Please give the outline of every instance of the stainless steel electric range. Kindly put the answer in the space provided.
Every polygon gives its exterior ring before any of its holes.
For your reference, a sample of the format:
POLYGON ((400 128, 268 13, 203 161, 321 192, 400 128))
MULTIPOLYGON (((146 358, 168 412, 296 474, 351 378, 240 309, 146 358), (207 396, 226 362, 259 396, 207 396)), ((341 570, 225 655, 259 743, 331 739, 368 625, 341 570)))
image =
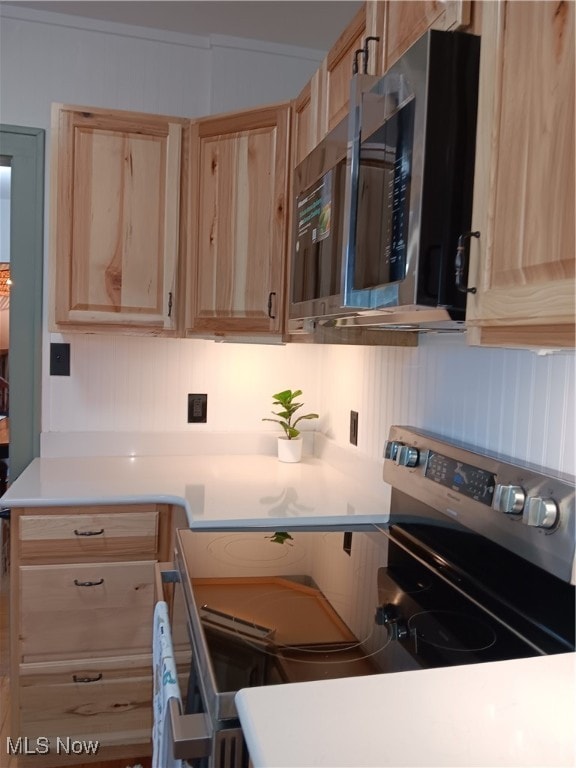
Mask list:
POLYGON ((385 449, 384 480, 392 486, 390 520, 381 525, 276 530, 214 531, 178 531, 174 570, 167 577, 175 583, 171 618, 183 702, 173 705, 171 720, 173 753, 197 768, 239 768, 249 763, 234 702, 235 692, 246 687, 476 663, 575 651, 575 492, 574 479, 497 456, 484 454, 408 427, 393 427, 385 449))

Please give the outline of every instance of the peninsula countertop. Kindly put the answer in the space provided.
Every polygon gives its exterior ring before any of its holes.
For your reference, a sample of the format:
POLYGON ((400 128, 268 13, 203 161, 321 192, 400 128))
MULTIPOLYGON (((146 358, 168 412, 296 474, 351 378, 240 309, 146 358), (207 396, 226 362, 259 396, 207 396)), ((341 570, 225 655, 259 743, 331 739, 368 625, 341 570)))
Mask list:
POLYGON ((576 759, 574 724, 576 720, 575 676, 576 653, 565 653, 549 656, 340 679, 243 689, 235 697, 253 768, 378 768, 408 766, 415 768, 478 766, 500 768, 516 766, 574 766, 576 759))
POLYGON ((388 494, 383 480, 381 492, 366 489, 363 483, 316 457, 306 457, 299 463, 284 463, 270 455, 234 455, 70 457, 34 459, 10 487, 0 501, 4 507, 50 507, 68 505, 103 505, 141 503, 166 503, 180 505, 185 509, 190 528, 212 528, 227 525, 238 527, 274 527, 282 524, 305 525, 385 522, 388 518, 388 494))

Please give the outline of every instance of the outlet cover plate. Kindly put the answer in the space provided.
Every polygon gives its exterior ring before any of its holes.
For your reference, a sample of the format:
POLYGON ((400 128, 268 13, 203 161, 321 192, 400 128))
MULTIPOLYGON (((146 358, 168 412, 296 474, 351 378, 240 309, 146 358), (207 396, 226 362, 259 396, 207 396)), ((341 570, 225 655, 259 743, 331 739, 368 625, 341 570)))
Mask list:
POLYGON ((357 446, 358 436, 358 412, 354 411, 350 411, 350 444, 357 446))
POLYGON ((207 394, 188 394, 188 423, 207 423, 207 394))

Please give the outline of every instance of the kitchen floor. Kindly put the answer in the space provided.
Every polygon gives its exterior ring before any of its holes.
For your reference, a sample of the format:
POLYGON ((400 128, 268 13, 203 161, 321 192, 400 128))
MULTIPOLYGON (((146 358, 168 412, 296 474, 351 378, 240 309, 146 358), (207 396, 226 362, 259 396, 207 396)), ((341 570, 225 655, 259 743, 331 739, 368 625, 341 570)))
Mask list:
MULTIPOLYGON (((5 567, 7 566, 6 559, 2 558, 0 570, 0 768, 18 768, 18 761, 16 757, 8 755, 6 749, 7 738, 10 734, 9 722, 10 702, 10 690, 8 673, 9 665, 9 579, 5 567)), ((122 759, 111 761, 102 761, 74 764, 73 768, 141 768, 151 768, 151 757, 135 757, 131 759, 122 759)), ((41 757, 38 761, 39 768, 42 763, 41 757)), ((71 768, 72 764, 66 764, 71 768)))

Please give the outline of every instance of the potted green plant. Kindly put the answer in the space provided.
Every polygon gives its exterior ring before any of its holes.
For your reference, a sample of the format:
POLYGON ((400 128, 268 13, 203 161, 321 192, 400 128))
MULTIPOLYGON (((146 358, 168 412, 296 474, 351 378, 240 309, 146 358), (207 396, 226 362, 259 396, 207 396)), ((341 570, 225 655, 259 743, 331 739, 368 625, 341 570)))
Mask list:
POLYGON ((273 395, 273 405, 281 410, 271 412, 278 418, 263 418, 262 421, 270 421, 280 424, 286 435, 278 438, 278 457, 281 461, 290 462, 299 462, 302 454, 302 440, 300 431, 296 426, 300 421, 320 418, 317 413, 302 414, 298 413, 304 404, 295 400, 302 395, 302 390, 292 390, 288 389, 273 395))

